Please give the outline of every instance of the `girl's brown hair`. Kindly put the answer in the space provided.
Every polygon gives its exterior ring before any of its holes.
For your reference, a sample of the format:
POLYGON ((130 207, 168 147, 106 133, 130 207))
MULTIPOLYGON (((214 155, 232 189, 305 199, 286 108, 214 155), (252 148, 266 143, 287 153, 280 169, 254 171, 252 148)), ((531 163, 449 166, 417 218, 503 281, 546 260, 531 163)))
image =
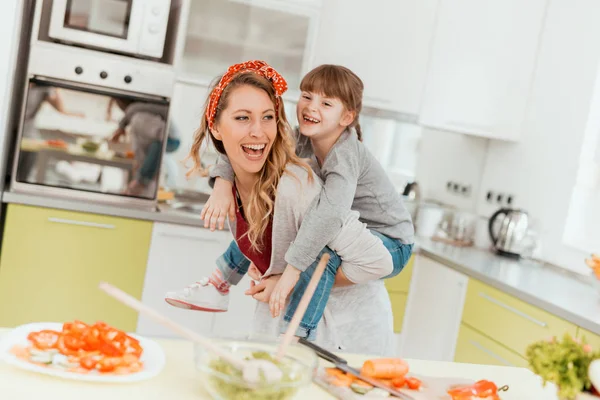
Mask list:
MULTIPOLYGON (((222 113, 228 106, 229 98, 236 88, 246 85, 258 88, 265 91, 276 106, 277 124, 277 134, 263 167, 259 172, 259 176, 251 192, 248 206, 244 213, 249 226, 247 234, 252 247, 259 252, 263 248, 262 238, 274 211, 275 197, 280 178, 286 171, 286 165, 290 163, 305 168, 309 175, 309 180, 313 179, 312 171, 309 165, 295 155, 295 144, 291 134, 291 129, 286 117, 282 99, 276 99, 275 90, 272 83, 264 77, 252 72, 239 72, 224 89, 218 103, 214 120, 217 124, 222 113)), ((193 160, 193 167, 188 171, 187 176, 198 172, 206 177, 206 171, 201 167, 200 154, 201 145, 208 135, 215 149, 220 153, 226 155, 222 141, 215 138, 208 128, 208 121, 206 115, 210 94, 220 79, 216 79, 212 87, 203 109, 200 127, 195 131, 192 147, 187 158, 193 160)))
POLYGON ((305 75, 300 84, 300 90, 303 91, 322 94, 327 97, 335 98, 339 99, 348 111, 355 113, 355 120, 349 125, 357 130, 358 139, 362 141, 362 131, 359 122, 359 115, 362 109, 362 104, 364 85, 361 79, 349 69, 338 65, 325 64, 317 67, 312 70, 305 75))

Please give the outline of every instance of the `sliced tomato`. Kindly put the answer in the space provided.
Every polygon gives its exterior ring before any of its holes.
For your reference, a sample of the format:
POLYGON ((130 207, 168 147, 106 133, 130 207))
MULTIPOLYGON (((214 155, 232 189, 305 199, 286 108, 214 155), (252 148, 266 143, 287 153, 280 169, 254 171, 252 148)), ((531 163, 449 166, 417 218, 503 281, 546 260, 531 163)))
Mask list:
POLYGON ((104 357, 104 356, 96 354, 90 354, 92 355, 85 356, 81 358, 79 362, 82 367, 89 370, 96 369, 97 366, 100 360, 101 361, 104 357))
POLYGON ((419 379, 412 377, 410 377, 406 379, 406 383, 409 388, 410 389, 414 390, 418 390, 421 387, 422 383, 419 379))
POLYGON ((142 354, 143 350, 138 340, 132 337, 127 335, 123 342, 125 353, 126 354, 132 354, 139 358, 142 354))
POLYGON ((98 363, 96 367, 100 372, 110 372, 123 365, 123 358, 121 357, 103 357, 98 363))
POLYGON ((75 356, 80 354, 78 350, 81 350, 85 344, 85 342, 77 337, 71 336, 65 334, 61 334, 59 338, 56 347, 62 354, 70 356, 71 355, 75 356))
POLYGON ((63 324, 63 332, 65 333, 69 333, 73 335, 81 336, 82 335, 89 329, 89 325, 88 325, 82 321, 76 320, 72 322, 67 322, 63 324))
POLYGON ((474 386, 476 392, 480 397, 484 397, 496 395, 498 390, 498 389, 494 382, 489 381, 485 380, 481 380, 477 382, 476 382, 474 386))
POLYGON ((406 382, 406 378, 403 376, 401 377, 393 378, 391 382, 393 387, 398 388, 403 388, 406 382))
POLYGON ((497 398, 497 386, 493 382, 485 380, 481 380, 470 386, 463 386, 451 389, 447 393, 452 396, 452 398, 457 400, 464 399, 469 399, 473 397, 486 398, 497 398))
POLYGON ((101 343, 101 330, 94 326, 88 329, 82 336, 82 339, 85 343, 84 350, 89 351, 93 351, 98 350, 101 343))
POLYGON ((103 339, 98 347, 98 350, 104 354, 110 357, 119 357, 123 356, 124 352, 119 344, 104 340, 103 339))
POLYGON ((31 332, 28 336, 28 340, 30 340, 36 348, 43 350, 48 349, 55 348, 58 342, 61 335, 60 333, 52 330, 43 330, 38 332, 31 332))

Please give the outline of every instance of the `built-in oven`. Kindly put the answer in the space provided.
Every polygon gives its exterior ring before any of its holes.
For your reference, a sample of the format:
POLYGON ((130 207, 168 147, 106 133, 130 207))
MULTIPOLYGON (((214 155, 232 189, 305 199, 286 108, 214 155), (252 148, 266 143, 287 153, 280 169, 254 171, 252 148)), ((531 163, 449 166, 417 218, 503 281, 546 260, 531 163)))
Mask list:
POLYGON ((69 48, 59 50, 49 44, 42 46, 34 46, 31 53, 20 118, 11 178, 11 191, 44 195, 104 203, 151 207, 155 205, 162 159, 168 138, 174 129, 169 122, 170 100, 173 88, 173 74, 171 69, 147 61, 125 62, 117 56, 69 48))
POLYGON ((160 59, 163 55, 171 7, 171 0, 53 0, 52 4, 49 31, 49 36, 57 40, 102 50, 107 50, 137 56, 160 59))

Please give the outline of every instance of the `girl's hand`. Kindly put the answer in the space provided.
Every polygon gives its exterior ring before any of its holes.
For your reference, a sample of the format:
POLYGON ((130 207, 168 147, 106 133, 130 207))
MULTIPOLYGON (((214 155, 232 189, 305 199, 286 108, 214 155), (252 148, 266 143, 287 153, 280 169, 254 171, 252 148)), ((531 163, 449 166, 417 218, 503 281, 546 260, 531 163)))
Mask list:
POLYGON ((252 280, 250 284, 250 288, 244 294, 252 296, 255 300, 263 302, 268 303, 272 292, 277 283, 281 277, 281 275, 274 275, 262 280, 262 281, 257 284, 252 280))
POLYGON ((273 291, 270 298, 269 303, 271 314, 273 318, 278 317, 285 306, 286 300, 298 281, 301 271, 288 264, 285 269, 273 291))
POLYGON ((248 270, 248 274, 252 280, 253 279, 255 281, 259 281, 261 278, 261 274, 257 267, 252 263, 251 264, 248 270))
POLYGON ((210 228, 213 232, 217 227, 221 230, 224 229, 225 219, 228 215, 232 222, 235 218, 235 204, 232 192, 232 182, 220 178, 216 178, 213 190, 211 195, 203 208, 200 216, 204 222, 204 228, 210 228))

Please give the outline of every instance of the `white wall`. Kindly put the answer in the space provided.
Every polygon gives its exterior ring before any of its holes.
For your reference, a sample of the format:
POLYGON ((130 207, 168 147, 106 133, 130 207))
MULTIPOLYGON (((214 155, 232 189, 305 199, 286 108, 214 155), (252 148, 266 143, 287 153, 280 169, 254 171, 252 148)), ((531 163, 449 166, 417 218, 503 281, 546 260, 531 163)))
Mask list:
MULTIPOLYGON (((543 34, 528 109, 523 126, 522 140, 516 144, 491 141, 485 163, 482 180, 482 190, 493 189, 515 193, 516 205, 529 211, 536 222, 542 241, 542 258, 576 271, 587 272, 583 262, 584 253, 565 246, 562 240, 569 204, 577 173, 581 148, 594 87, 600 54, 600 3, 596 0, 551 0, 543 34)), ((488 215, 495 209, 481 200, 477 204, 477 212, 488 215)))
POLYGON ((416 179, 421 186, 423 197, 427 199, 435 199, 459 208, 475 212, 476 201, 480 191, 480 186, 488 143, 487 139, 428 128, 424 128, 419 146, 419 156, 416 171, 416 179), (467 197, 446 191, 446 183, 449 181, 471 186, 471 195, 467 197))

